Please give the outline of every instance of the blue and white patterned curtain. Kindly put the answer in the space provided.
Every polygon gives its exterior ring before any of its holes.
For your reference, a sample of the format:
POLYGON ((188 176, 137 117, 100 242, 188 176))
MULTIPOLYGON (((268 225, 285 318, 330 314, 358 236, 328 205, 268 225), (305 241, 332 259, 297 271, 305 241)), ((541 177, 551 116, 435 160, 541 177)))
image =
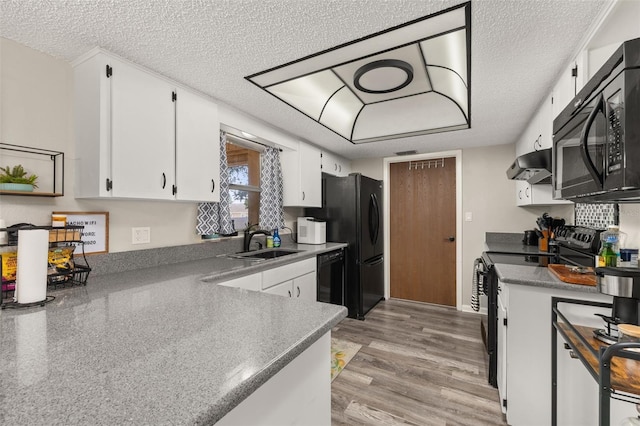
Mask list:
POLYGON ((269 147, 261 155, 261 189, 259 215, 260 228, 269 230, 285 226, 283 206, 283 189, 282 174, 279 151, 278 149, 269 147))
POLYGON ((200 203, 198 206, 197 225, 196 230, 199 235, 222 234, 220 235, 230 234, 234 231, 231 220, 230 211, 229 175, 228 168, 226 150, 226 132, 220 131, 220 180, 219 184, 220 190, 220 203, 200 203))

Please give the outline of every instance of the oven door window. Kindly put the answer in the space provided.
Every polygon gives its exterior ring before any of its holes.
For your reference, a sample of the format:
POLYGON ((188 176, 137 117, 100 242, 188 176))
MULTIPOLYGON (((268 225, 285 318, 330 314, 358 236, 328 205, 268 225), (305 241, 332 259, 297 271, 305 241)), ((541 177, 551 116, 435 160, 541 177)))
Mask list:
MULTIPOLYGON (((555 191, 562 197, 568 197, 601 191, 601 185, 593 179, 582 157, 581 134, 586 121, 596 102, 595 100, 590 104, 582 109, 564 129, 556 135, 555 166, 555 191)), ((598 113, 587 135, 587 152, 598 174, 602 175, 604 168, 604 159, 606 135, 606 120, 604 114, 598 113)))

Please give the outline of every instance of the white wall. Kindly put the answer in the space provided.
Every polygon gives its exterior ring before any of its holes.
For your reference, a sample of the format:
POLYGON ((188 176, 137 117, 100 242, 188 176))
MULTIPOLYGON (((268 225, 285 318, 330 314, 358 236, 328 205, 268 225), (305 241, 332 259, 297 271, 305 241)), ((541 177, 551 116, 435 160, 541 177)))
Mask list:
POLYGON ((369 158, 363 159, 352 160, 351 165, 353 172, 357 172, 374 179, 381 180, 383 179, 383 167, 384 167, 382 158, 369 158))
MULTIPOLYGON (((110 220, 109 231, 109 242, 110 252, 117 252, 189 244, 199 242, 201 238, 195 232, 197 208, 196 203, 186 203, 154 201, 75 200, 73 190, 75 157, 74 153, 73 90, 73 73, 70 64, 7 39, 0 37, 0 107, 0 142, 63 151, 65 155, 65 181, 64 196, 56 198, 38 198, 19 196, 0 196, 0 217, 9 225, 22 222, 44 225, 50 224, 51 211, 108 211, 110 220), (131 245, 131 227, 151 226, 151 244, 131 245)), ((233 117, 233 124, 250 123, 251 119, 238 113, 229 112, 226 116, 233 117)), ((285 214, 288 227, 293 227, 293 219, 299 215, 299 209, 286 209, 285 214)), ((0 166, 13 165, 14 159, 0 152, 0 166)), ((271 129, 268 136, 288 141, 291 137, 271 129)), ((258 133, 269 127, 257 121, 251 130, 258 133)))
MULTIPOLYGON (((463 266, 462 306, 470 304, 473 261, 484 252, 485 232, 508 232, 521 233, 525 230, 535 228, 536 218, 546 212, 555 217, 563 217, 573 224, 573 205, 524 207, 517 207, 515 201, 515 181, 508 180, 505 173, 515 159, 515 146, 511 144, 462 150, 462 204, 463 212, 472 212, 473 222, 463 222, 462 234, 457 240, 462 246, 462 259, 457 259, 463 266)), ((383 159, 367 159, 352 161, 353 171, 362 173, 375 178, 382 178, 383 170, 383 159)))

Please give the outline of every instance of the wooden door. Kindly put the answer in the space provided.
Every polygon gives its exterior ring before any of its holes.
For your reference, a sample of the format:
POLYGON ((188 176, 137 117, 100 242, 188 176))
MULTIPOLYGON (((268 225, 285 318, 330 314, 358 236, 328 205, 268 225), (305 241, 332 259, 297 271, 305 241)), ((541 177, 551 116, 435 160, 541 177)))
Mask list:
POLYGON ((456 181, 456 158, 416 161, 390 164, 390 297, 451 306, 456 306, 456 181))

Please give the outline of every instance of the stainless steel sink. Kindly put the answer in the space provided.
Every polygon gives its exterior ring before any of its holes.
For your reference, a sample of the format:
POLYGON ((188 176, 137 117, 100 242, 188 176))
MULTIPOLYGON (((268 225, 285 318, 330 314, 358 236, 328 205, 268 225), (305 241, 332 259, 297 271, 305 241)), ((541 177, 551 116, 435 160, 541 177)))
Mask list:
POLYGON ((265 249, 267 250, 253 251, 233 254, 227 256, 234 258, 253 260, 258 260, 273 259, 301 252, 299 250, 285 249, 265 249))

